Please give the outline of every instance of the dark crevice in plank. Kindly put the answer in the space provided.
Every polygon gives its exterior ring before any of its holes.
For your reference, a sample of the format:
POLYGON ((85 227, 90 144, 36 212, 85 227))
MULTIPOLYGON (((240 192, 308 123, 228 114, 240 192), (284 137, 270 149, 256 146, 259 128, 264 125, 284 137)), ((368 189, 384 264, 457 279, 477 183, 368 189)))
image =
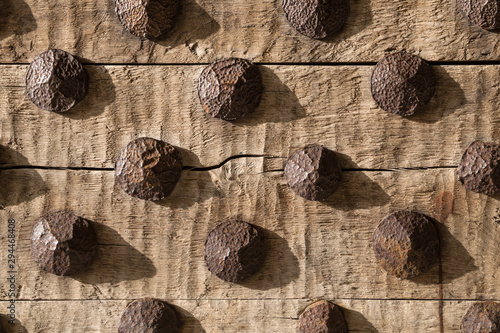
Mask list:
POLYGON ((440 333, 444 333, 444 321, 443 310, 444 306, 443 299, 443 272, 442 259, 440 255, 439 258, 439 281, 438 294, 439 300, 438 311, 439 321, 440 333))
MULTIPOLYGON (((378 62, 254 62, 258 65, 269 66, 299 66, 322 67, 353 66, 375 66, 378 62)), ((207 66, 209 63, 202 62, 198 63, 141 63, 110 63, 106 62, 100 63, 88 62, 82 61, 82 64, 89 66, 139 66, 137 67, 146 66, 207 66)), ((434 66, 466 66, 489 65, 500 65, 500 60, 473 60, 469 61, 428 61, 428 63, 434 66)), ((30 63, 24 62, 17 63, 15 62, 2 62, 0 66, 5 66, 22 65, 26 66, 30 63)))
MULTIPOLYGON (((204 301, 208 302, 213 301, 295 301, 310 301, 315 299, 313 298, 303 297, 305 298, 167 298, 171 301, 204 301)), ((131 301, 136 300, 133 298, 112 298, 108 299, 104 298, 90 299, 22 299, 16 299, 16 302, 69 302, 92 301, 131 301)), ((426 302, 440 302, 440 299, 426 299, 404 298, 336 298, 331 301, 398 301, 406 302, 407 301, 426 302)), ((500 300, 496 299, 444 299, 441 301, 452 302, 471 302, 484 301, 499 302, 500 300)), ((0 300, 0 302, 10 302, 9 298, 4 300, 0 300)))
MULTIPOLYGON (((102 171, 109 172, 114 171, 114 168, 81 167, 65 167, 49 166, 27 165, 19 165, 7 166, 0 166, 0 170, 34 169, 47 170, 79 171, 102 171)), ((341 170, 344 172, 391 172, 414 171, 422 171, 436 169, 455 169, 459 166, 431 166, 429 167, 396 168, 389 169, 373 168, 347 168, 341 170)), ((230 161, 240 158, 283 158, 281 157, 275 157, 263 155, 257 155, 244 154, 228 157, 222 162, 216 165, 204 167, 184 166, 182 170, 198 172, 208 171, 221 168, 230 161)), ((272 170, 267 170, 261 173, 284 172, 284 169, 274 169, 272 170)))

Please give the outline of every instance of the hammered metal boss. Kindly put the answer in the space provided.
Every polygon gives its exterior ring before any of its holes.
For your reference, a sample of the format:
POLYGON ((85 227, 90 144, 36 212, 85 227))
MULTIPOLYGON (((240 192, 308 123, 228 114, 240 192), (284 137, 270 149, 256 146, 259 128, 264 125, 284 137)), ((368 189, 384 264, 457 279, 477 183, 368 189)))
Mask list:
POLYGON ((347 333, 347 326, 343 315, 339 307, 334 304, 324 300, 322 300, 308 306, 300 316, 298 323, 300 333, 316 333, 320 332, 331 333, 347 333))
POLYGON ((295 193, 308 200, 321 201, 325 200, 339 188, 342 178, 342 171, 336 153, 322 146, 316 144, 312 144, 293 153, 287 161, 284 169, 284 173, 288 184, 295 193))
POLYGON ((229 121, 235 120, 254 112, 257 108, 260 102, 262 96, 263 90, 261 75, 258 67, 252 62, 248 60, 236 58, 226 58, 217 60, 212 63, 203 70, 198 81, 198 95, 203 109, 213 117, 229 121))
POLYGON ((26 88, 26 92, 30 100, 38 107, 45 110, 56 112, 65 112, 69 110, 84 98, 87 93, 88 87, 88 74, 80 62, 70 54, 64 51, 56 49, 51 49, 37 56, 30 64, 25 77, 26 88))
POLYGON ((492 302, 477 302, 472 305, 468 310, 464 316, 462 320, 462 333, 500 333, 500 303, 492 302))
POLYGON ((374 99, 379 106, 387 112, 397 114, 401 116, 410 116, 423 110, 427 107, 436 90, 436 81, 434 72, 431 66, 420 57, 403 52, 397 52, 387 56, 376 65, 371 77, 371 92, 374 99))
POLYGON ((436 261, 439 255, 439 240, 437 231, 432 221, 426 216, 417 212, 402 210, 391 214, 382 220, 373 233, 372 242, 373 249, 377 260, 384 270, 393 275, 399 278, 412 278, 428 270, 436 261))
POLYGON ((173 27, 177 18, 180 8, 180 0, 115 0, 115 11, 122 25, 132 34, 138 37, 150 39, 157 38, 169 32, 173 27))
POLYGON ((119 333, 178 333, 178 320, 174 309, 167 303, 158 299, 150 298, 142 298, 134 301, 128 305, 121 317, 118 330, 119 333))
POLYGON ((317 0, 313 1, 307 0, 282 0, 282 5, 286 18, 292 27, 300 33, 312 39, 322 39, 330 36, 336 33, 343 27, 349 16, 350 10, 350 5, 349 0, 317 0))
POLYGON ((97 238, 90 221, 66 211, 58 211, 46 215, 39 220, 32 229, 31 238, 31 255, 40 268, 50 273, 58 275, 71 275, 87 269, 95 259, 97 252, 97 238))
POLYGON ((121 153, 117 159, 115 165, 115 177, 117 182, 124 191, 131 196, 146 200, 156 201, 161 200, 171 194, 180 178, 183 166, 181 155, 175 147, 165 142, 150 138, 140 138, 130 142, 121 153))
POLYGON ((463 155, 457 170, 458 179, 466 189, 477 193, 481 193, 487 195, 494 195, 500 191, 500 145, 488 142, 478 141, 474 141, 467 149, 463 155))
POLYGON ((500 28, 500 0, 458 0, 461 6, 464 13, 467 17, 469 21, 477 25, 483 29, 488 30, 495 30, 500 28))
POLYGON ((230 282, 240 282, 248 278, 257 272, 260 268, 263 262, 265 255, 264 243, 263 238, 259 230, 250 224, 234 219, 228 219, 214 228, 209 234, 205 243, 205 261, 208 268, 211 272, 221 279, 230 282))

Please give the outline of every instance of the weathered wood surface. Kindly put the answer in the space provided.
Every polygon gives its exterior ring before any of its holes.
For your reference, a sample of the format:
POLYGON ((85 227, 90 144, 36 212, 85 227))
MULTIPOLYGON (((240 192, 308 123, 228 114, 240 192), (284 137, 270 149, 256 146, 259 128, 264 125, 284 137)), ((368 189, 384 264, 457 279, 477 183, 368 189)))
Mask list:
MULTIPOLYGON (((500 137, 499 67, 491 65, 471 66, 434 66, 438 80, 437 92, 426 111, 421 115, 406 119, 379 109, 370 94, 370 77, 373 66, 260 66, 264 78, 265 92, 261 104, 255 114, 232 123, 209 117, 201 108, 196 91, 196 81, 204 66, 87 66, 91 77, 90 95, 66 116, 37 109, 24 93, 24 77, 27 66, 17 65, 0 66, 0 143, 11 148, 13 156, 5 156, 5 163, 38 165, 42 166, 112 168, 117 155, 130 140, 142 136, 149 136, 164 140, 184 149, 185 166, 214 166, 227 158, 241 153, 285 157, 307 143, 318 142, 343 154, 346 168, 384 169, 456 166, 467 146, 476 139, 498 141, 500 137)), ((270 159, 266 170, 282 168, 282 160, 270 159)))
MULTIPOLYGON (((172 301, 181 318, 184 333, 257 332, 296 332, 298 316, 313 300, 243 300, 204 300, 200 301, 184 300, 172 301)), ((73 302, 57 301, 18 301, 19 321, 16 333, 39 332, 117 332, 118 324, 121 314, 129 301, 123 300, 86 300, 73 302)), ((349 327, 349 332, 439 332, 439 323, 433 313, 437 312, 438 301, 421 301, 335 300, 341 306, 349 327)), ((4 308, 5 302, 0 302, 0 306, 4 308)))
MULTIPOLYGON (((171 198, 157 204, 131 198, 115 185, 113 171, 17 170, 3 170, 2 177, 9 180, 3 187, 23 192, 26 202, 5 202, 6 208, 0 212, 1 225, 4 229, 8 217, 18 220, 19 292, 20 299, 134 299, 145 295, 173 299, 268 299, 291 298, 408 299, 439 299, 439 264, 435 265, 428 273, 414 280, 400 280, 386 274, 377 264, 371 249, 371 234, 380 220, 395 209, 413 208, 442 221, 438 226, 442 243, 442 264, 444 299, 500 299, 498 280, 500 261, 498 243, 500 228, 497 217, 500 205, 497 199, 469 193, 456 183, 455 169, 435 169, 408 171, 347 171, 343 187, 325 203, 308 202, 296 196, 287 186, 281 172, 263 172, 263 158, 244 158, 231 161, 221 168, 202 172, 186 171, 171 198), (29 236, 36 219, 44 213, 55 209, 68 209, 95 222, 101 246, 98 259, 91 271, 72 278, 55 276, 40 271, 29 256, 29 236), (221 220, 229 216, 236 216, 265 228, 269 255, 260 274, 240 285, 225 283, 208 272, 203 261, 203 246, 206 235, 221 220)), ((7 191, 9 198, 21 197, 18 193, 7 191)), ((5 300, 6 290, 0 294, 5 300)))
POLYGON ((185 0, 178 25, 167 37, 156 42, 142 41, 126 32, 120 24, 115 14, 113 0, 4 0, 0 9, 0 62, 29 62, 39 53, 49 48, 62 48, 92 62, 103 63, 187 63, 208 62, 218 57, 235 56, 262 62, 376 62, 388 52, 404 49, 430 60, 439 61, 474 60, 497 60, 500 54, 500 44, 496 33, 484 31, 468 22, 455 0, 382 1, 370 0, 351 0, 351 13, 345 28, 341 33, 327 41, 315 41, 300 35, 289 26, 283 14, 280 0, 249 1, 185 0))

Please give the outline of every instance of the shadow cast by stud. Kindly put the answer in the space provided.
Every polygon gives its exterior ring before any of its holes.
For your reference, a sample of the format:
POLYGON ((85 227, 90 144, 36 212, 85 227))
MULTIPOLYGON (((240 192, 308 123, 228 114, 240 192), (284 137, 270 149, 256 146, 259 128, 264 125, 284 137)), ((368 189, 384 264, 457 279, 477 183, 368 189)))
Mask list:
POLYGON ((0 175, 2 178, 2 188, 0 191, 0 209, 5 207, 18 205, 18 204, 29 201, 46 193, 48 189, 44 181, 36 169, 30 167, 30 164, 24 156, 7 146, 0 146, 0 175))
POLYGON ((177 316, 178 322, 178 326, 179 332, 188 333, 206 333, 205 329, 201 325, 200 321, 189 312, 177 305, 169 303, 172 307, 177 316))
POLYGON ((451 283, 454 280, 478 269, 475 265, 474 260, 460 241, 453 236, 446 225, 441 223, 435 223, 437 229, 438 229, 440 241, 440 254, 443 265, 442 266, 443 284, 451 283))
POLYGON ((449 74, 445 66, 432 66, 435 72, 437 85, 435 93, 427 107, 421 111, 421 112, 407 118, 408 120, 425 123, 434 123, 443 118, 453 113, 467 102, 466 98, 460 84, 453 79, 449 74))
POLYGON ((262 266, 256 274, 239 284, 245 287, 256 290, 267 290, 275 288, 282 288, 289 284, 298 278, 300 274, 300 270, 298 258, 294 254, 290 248, 286 240, 272 231, 253 225, 264 235, 266 256, 262 266))
POLYGON ((344 154, 336 152, 340 164, 343 171, 342 176, 343 178, 340 186, 337 191, 330 196, 327 200, 321 203, 345 211, 355 209, 363 209, 385 205, 391 200, 385 191, 363 171, 359 170, 358 165, 352 161, 350 157, 344 154))
POLYGON ((212 181, 209 171, 204 171, 200 164, 199 158, 192 152, 186 149, 178 147, 175 147, 180 153, 182 157, 184 167, 181 176, 172 193, 167 197, 159 201, 154 201, 155 204, 175 209, 176 208, 190 208, 193 204, 203 202, 218 194, 219 193, 212 181))
POLYGON ((0 315, 0 322, 2 326, 2 327, 6 333, 28 333, 28 330, 21 323, 18 319, 14 319, 14 320, 13 324, 8 321, 12 319, 7 315, 2 315, 4 314, 0 315))
MULTIPOLYGON (((89 78, 89 83, 88 92, 84 99, 67 112, 61 113, 62 115, 71 119, 86 119, 98 116, 103 113, 106 107, 115 101, 116 95, 115 86, 110 75, 106 67, 99 65, 85 65, 89 78)), ((88 61, 82 58, 82 61, 88 62, 88 61)))
POLYGON ((124 281, 130 281, 154 277, 156 274, 156 268, 151 260, 128 243, 113 229, 103 224, 92 222, 94 228, 97 235, 98 243, 98 250, 97 257, 87 271, 81 272, 70 277, 83 283, 91 284, 110 283, 118 283, 124 281))
POLYGON ((3 17, 0 21, 0 41, 12 35, 20 36, 30 32, 36 30, 37 24, 30 7, 26 3, 24 0, 4 0, 0 8, 0 17, 3 17))
MULTIPOLYGON (((179 45, 188 45, 192 42, 198 40, 203 40, 216 33, 220 30, 220 25, 194 0, 186 0, 181 2, 182 6, 178 20, 172 30, 166 34, 152 41, 160 45, 167 47, 175 47, 179 45)), ((197 43, 195 42, 190 47, 190 51, 196 54, 197 48, 197 43)))
POLYGON ((342 29, 333 35, 320 40, 321 41, 327 43, 335 44, 347 39, 357 34, 366 29, 371 25, 373 16, 371 9, 371 0, 350 0, 350 13, 348 18, 345 24, 342 29))
POLYGON ((373 333, 378 332, 374 326, 369 322, 363 314, 354 310, 342 307, 339 306, 344 316, 347 326, 349 332, 358 332, 373 333))
POLYGON ((263 123, 270 123, 289 122, 297 120, 306 116, 306 112, 304 107, 302 107, 294 92, 284 83, 280 79, 271 69, 265 66, 258 66, 262 77, 264 90, 260 104, 255 112, 232 122, 235 126, 248 126, 257 125, 263 123))

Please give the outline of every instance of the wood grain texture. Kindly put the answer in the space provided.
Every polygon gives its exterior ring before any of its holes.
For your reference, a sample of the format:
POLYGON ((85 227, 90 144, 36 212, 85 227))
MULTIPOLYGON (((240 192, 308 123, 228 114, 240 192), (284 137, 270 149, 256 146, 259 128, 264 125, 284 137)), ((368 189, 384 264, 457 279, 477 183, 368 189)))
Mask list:
MULTIPOLYGON (((112 168, 116 157, 129 141, 142 136, 154 137, 183 148, 185 166, 214 166, 231 156, 242 154, 252 154, 284 157, 309 143, 320 143, 343 154, 343 168, 384 169, 456 166, 467 146, 476 139, 500 141, 499 88, 498 83, 499 67, 491 65, 475 66, 435 66, 438 84, 436 93, 427 111, 407 119, 387 113, 377 107, 370 94, 370 77, 373 66, 260 66, 264 80, 265 92, 260 106, 254 114, 231 123, 207 116, 200 105, 196 90, 196 81, 204 66, 87 66, 91 79, 90 94, 70 113, 63 115, 37 109, 26 97, 24 91, 24 77, 26 65, 0 66, 0 119, 1 142, 11 153, 3 151, 0 161, 4 164, 29 164, 46 166, 112 168)), ((284 165, 282 159, 270 160, 266 170, 281 169, 284 165)))
POLYGON ((125 31, 115 14, 113 0, 49 0, 45 1, 29 0, 7 0, 0 10, 3 18, 0 24, 0 62, 29 62, 38 54, 49 48, 61 48, 93 63, 191 63, 208 62, 220 57, 235 56, 262 62, 377 62, 388 52, 404 49, 433 61, 479 60, 497 60, 500 54, 500 45, 497 33, 484 31, 468 22, 460 10, 456 1, 441 0, 391 1, 351 0, 351 14, 343 31, 327 41, 316 41, 300 35, 287 23, 279 1, 265 0, 260 2, 240 0, 229 2, 210 0, 184 0, 178 24, 169 36, 155 42, 141 40, 125 31))
MULTIPOLYGON (((200 301, 184 300, 171 301, 178 313, 181 320, 183 333, 256 332, 296 332, 299 313, 313 300, 292 300, 204 300, 200 301)), ((129 300, 87 300, 83 301, 21 301, 17 302, 19 317, 19 321, 12 332, 18 333, 39 332, 116 332, 121 315, 129 300)), ((436 314, 438 301, 390 301, 368 300, 333 300, 341 306, 350 332, 411 332, 416 331, 438 333, 436 314)), ((0 302, 0 306, 4 307, 5 302, 0 302)), ((6 318, 2 318, 3 324, 6 318)))
MULTIPOLYGON (((472 195, 456 183, 455 169, 435 169, 408 171, 346 171, 343 186, 325 203, 306 201, 292 193, 280 172, 264 172, 264 158, 241 158, 232 161, 220 168, 205 172, 185 171, 171 198, 157 204, 132 198, 115 186, 113 171, 17 170, 3 170, 1 176, 10 181, 5 188, 23 189, 26 183, 39 184, 38 192, 26 201, 7 206, 0 213, 0 226, 5 229, 7 218, 18 220, 19 299, 134 299, 145 295, 171 299, 274 299, 289 298, 398 299, 439 299, 439 265, 434 265, 429 272, 413 280, 400 280, 387 274, 378 266, 371 248, 372 232, 381 219, 396 209, 411 208, 443 221, 437 224, 442 242, 442 253, 445 299, 500 298, 498 279, 499 256, 497 246, 493 245, 500 237, 500 228, 495 220, 500 204, 497 199, 479 195, 472 195), (90 271, 73 277, 59 277, 41 272, 29 256, 29 236, 36 219, 47 211, 68 208, 80 215, 95 221, 100 247, 98 258, 90 271), (203 261, 203 246, 206 235, 220 221, 227 217, 238 217, 264 228, 269 254, 260 273, 242 284, 226 284, 208 272, 203 261), (445 192, 449 193, 455 208, 449 209, 437 204, 445 192), (482 207, 479 211, 467 207, 482 207)), ((2 298, 6 299, 6 291, 1 291, 2 298)), ((3 252, 0 260, 7 260, 3 252)))

